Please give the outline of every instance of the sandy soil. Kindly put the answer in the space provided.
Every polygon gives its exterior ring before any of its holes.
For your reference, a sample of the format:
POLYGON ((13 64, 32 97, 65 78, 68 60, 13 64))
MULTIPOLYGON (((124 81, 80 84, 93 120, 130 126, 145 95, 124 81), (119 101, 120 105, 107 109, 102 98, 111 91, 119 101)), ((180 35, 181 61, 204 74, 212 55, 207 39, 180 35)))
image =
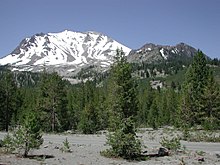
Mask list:
MULTIPOLYGON (((39 150, 34 150, 30 152, 30 155, 43 155, 54 156, 51 158, 41 158, 35 159, 23 158, 19 157, 15 154, 0 154, 0 165, 37 165, 41 164, 56 165, 87 165, 91 164, 96 165, 134 165, 148 165, 155 164, 153 165, 169 164, 174 165, 195 164, 220 165, 220 143, 192 142, 180 141, 186 148, 185 152, 174 153, 169 156, 161 157, 153 157, 146 161, 128 161, 121 159, 113 159, 102 157, 99 153, 109 147, 105 145, 106 140, 106 136, 104 134, 96 135, 65 134, 60 135, 48 134, 43 135, 44 143, 39 150), (70 144, 72 152, 70 153, 63 152, 60 150, 63 146, 63 141, 67 138, 70 144)), ((171 137, 179 134, 171 132, 162 130, 153 131, 145 130, 141 130, 138 135, 142 141, 143 146, 147 146, 142 150, 146 150, 150 153, 157 153, 159 147, 161 147, 159 142, 163 136, 171 137)), ((0 133, 0 140, 4 137, 5 133, 0 133)))

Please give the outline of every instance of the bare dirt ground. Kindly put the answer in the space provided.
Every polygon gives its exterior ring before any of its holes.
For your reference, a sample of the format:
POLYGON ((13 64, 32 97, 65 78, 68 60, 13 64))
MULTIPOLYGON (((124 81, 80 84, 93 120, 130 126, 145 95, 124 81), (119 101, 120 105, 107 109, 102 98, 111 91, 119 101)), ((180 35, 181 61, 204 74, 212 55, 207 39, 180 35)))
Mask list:
MULTIPOLYGON (((15 154, 0 154, 0 165, 37 165, 41 164, 54 165, 91 165, 89 164, 98 165, 137 165, 148 165, 155 164, 153 165, 169 164, 174 165, 197 164, 220 165, 220 143, 194 142, 181 141, 181 144, 185 146, 185 150, 177 153, 173 153, 169 156, 159 157, 152 157, 145 161, 128 161, 121 159, 106 158, 100 155, 100 151, 106 150, 109 146, 106 145, 106 137, 104 134, 94 135, 68 134, 43 134, 44 142, 40 149, 31 151, 29 155, 45 155, 53 157, 51 158, 44 158, 44 157, 36 159, 24 158, 19 157, 15 154), (63 147, 63 143, 66 138, 68 139, 72 152, 70 153, 66 152, 62 152, 60 149, 63 147)), ((177 133, 161 130, 154 131, 146 130, 141 130, 138 134, 144 146, 143 150, 147 150, 149 154, 150 153, 157 153, 159 147, 161 147, 160 142, 161 138, 165 136, 174 136, 179 133, 177 133)), ((4 139, 2 138, 7 134, 1 131, 0 135, 0 139, 4 139)))

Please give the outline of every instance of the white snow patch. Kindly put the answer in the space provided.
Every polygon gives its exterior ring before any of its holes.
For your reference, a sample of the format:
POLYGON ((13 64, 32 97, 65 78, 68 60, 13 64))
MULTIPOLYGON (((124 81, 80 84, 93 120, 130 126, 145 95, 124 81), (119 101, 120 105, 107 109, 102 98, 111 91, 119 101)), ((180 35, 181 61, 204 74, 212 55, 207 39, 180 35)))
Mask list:
POLYGON ((161 54, 163 58, 167 60, 167 57, 164 53, 164 49, 163 47, 160 51, 161 54))
POLYGON ((75 71, 75 69, 74 69, 70 69, 66 71, 71 72, 75 71))
POLYGON ((112 64, 109 62, 103 61, 102 60, 101 65, 108 66, 112 64))
POLYGON ((176 48, 173 50, 171 50, 172 53, 177 54, 178 53, 178 49, 176 48))
POLYGON ((139 53, 143 51, 141 49, 136 52, 139 53))
POLYGON ((176 47, 175 50, 177 54, 179 51, 176 47))
POLYGON ((12 71, 18 71, 20 69, 16 68, 13 68, 12 71))

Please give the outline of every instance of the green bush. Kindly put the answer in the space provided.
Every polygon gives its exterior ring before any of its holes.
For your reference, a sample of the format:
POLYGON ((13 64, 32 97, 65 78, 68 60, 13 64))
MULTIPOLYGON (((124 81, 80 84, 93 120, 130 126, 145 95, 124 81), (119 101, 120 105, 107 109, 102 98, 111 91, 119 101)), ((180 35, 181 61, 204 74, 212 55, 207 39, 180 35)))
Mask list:
POLYGON ((99 127, 98 115, 95 107, 91 104, 87 104, 84 108, 81 115, 81 119, 78 126, 79 130, 83 132, 81 133, 88 134, 93 134, 97 132, 99 127))
POLYGON ((163 137, 162 141, 160 141, 160 144, 164 147, 168 149, 174 151, 178 151, 176 150, 181 149, 181 146, 180 139, 175 137, 171 139, 170 139, 163 137))
POLYGON ((118 129, 113 133, 108 135, 107 140, 107 145, 108 143, 111 147, 112 148, 106 151, 102 154, 109 157, 121 157, 127 159, 136 159, 139 155, 140 157, 141 149, 141 145, 140 140, 136 138, 133 121, 129 118, 125 120, 124 121, 121 125, 120 129, 118 129))
POLYGON ((219 125, 220 124, 219 119, 212 117, 208 117, 210 118, 205 118, 204 123, 203 121, 203 126, 205 130, 218 130, 220 128, 219 125))
POLYGON ((2 142, 2 147, 4 148, 4 152, 6 153, 10 153, 15 150, 15 146, 13 144, 13 139, 8 133, 4 138, 2 142))
POLYGON ((9 135, 9 134, 5 136, 5 137, 3 140, 3 146, 6 150, 7 152, 11 152, 15 150, 17 150, 22 156, 27 157, 28 153, 30 150, 31 149, 37 148, 38 149, 43 142, 42 135, 40 131, 40 128, 41 126, 38 119, 33 115, 35 114, 30 114, 25 117, 23 125, 18 127, 14 132, 12 136, 9 135))
POLYGON ((189 129, 185 128, 183 130, 183 136, 182 140, 188 140, 190 137, 191 136, 189 132, 189 129))
POLYGON ((199 142, 220 142, 220 135, 218 133, 214 132, 210 131, 212 132, 206 131, 199 131, 197 132, 193 133, 195 134, 190 134, 189 138, 187 139, 188 141, 199 142))
POLYGON ((68 139, 66 138, 63 142, 63 147, 61 149, 62 152, 71 152, 70 145, 68 139))

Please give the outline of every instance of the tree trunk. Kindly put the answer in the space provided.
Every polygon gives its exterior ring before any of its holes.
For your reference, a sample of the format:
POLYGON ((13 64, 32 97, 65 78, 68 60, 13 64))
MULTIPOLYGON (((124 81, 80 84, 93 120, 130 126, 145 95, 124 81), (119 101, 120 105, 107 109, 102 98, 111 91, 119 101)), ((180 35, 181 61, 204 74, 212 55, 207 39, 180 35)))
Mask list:
POLYGON ((52 111, 52 121, 51 126, 52 132, 54 132, 55 124, 55 117, 54 108, 52 111))
POLYGON ((28 142, 25 142, 25 150, 23 156, 24 157, 26 158, 28 154, 29 149, 28 148, 28 142))
POLYGON ((52 130, 53 133, 55 129, 55 104, 54 106, 55 102, 54 97, 53 100, 52 107, 53 105, 52 110, 52 124, 51 122, 52 126, 51 124, 52 130))
MULTIPOLYGON (((8 102, 9 98, 8 100, 9 95, 8 97, 8 91, 6 91, 6 114, 5 127, 6 132, 8 132, 9 122, 9 104, 8 106, 9 103, 8 102)), ((7 89, 6 88, 6 90, 7 90, 7 89)))

